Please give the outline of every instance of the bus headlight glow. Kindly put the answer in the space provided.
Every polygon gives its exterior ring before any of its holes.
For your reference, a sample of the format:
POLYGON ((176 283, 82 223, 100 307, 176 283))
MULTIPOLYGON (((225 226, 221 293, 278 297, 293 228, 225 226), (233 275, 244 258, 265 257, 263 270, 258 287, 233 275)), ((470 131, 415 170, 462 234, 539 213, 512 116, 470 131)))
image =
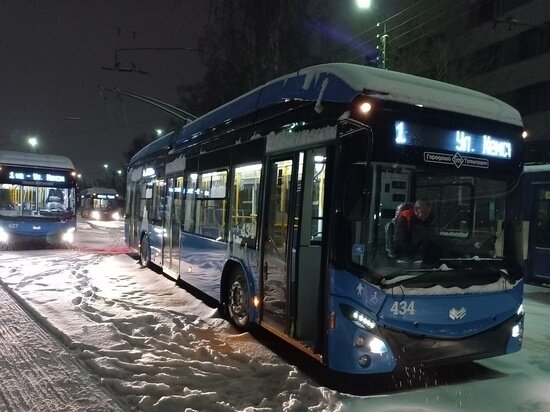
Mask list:
POLYGON ((75 228, 69 228, 62 236, 62 240, 63 242, 72 243, 74 240, 74 236, 75 228))
POLYGON ((517 324, 513 326, 512 331, 512 337, 516 338, 521 336, 522 332, 522 329, 520 324, 517 324))
POLYGON ((372 353, 379 354, 383 354, 387 352, 388 351, 387 347, 384 342, 380 339, 376 337, 373 337, 369 342, 369 348, 372 353))
POLYGON ((373 329, 376 327, 376 323, 366 315, 365 315, 358 311, 354 311, 352 314, 352 319, 362 327, 368 329, 373 329))
POLYGON ((370 112, 372 108, 372 106, 371 104, 367 102, 360 103, 359 110, 361 114, 366 114, 370 112))
POLYGON ((97 211, 92 211, 91 216, 93 219, 98 220, 100 219, 100 213, 97 211))
POLYGON ((377 326, 376 322, 373 316, 363 313, 359 311, 351 306, 345 304, 341 304, 340 307, 344 315, 351 321, 356 325, 361 328, 367 330, 371 330, 376 328, 377 326))
POLYGON ((523 303, 518 307, 517 314, 517 315, 522 316, 525 314, 523 303))
POLYGON ((7 232, 1 227, 0 228, 0 242, 5 243, 7 243, 9 238, 9 236, 7 232))

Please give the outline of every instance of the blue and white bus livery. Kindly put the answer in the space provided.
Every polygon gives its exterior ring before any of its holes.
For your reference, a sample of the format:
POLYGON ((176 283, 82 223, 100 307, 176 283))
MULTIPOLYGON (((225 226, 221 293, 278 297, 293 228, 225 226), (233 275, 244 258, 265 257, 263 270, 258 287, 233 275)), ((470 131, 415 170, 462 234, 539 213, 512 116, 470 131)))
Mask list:
POLYGON ((76 226, 75 199, 76 177, 73 164, 66 156, 0 150, 0 243, 3 247, 15 244, 32 241, 47 242, 52 245, 73 243, 76 226))
POLYGON ((355 374, 387 373, 404 366, 455 363, 516 352, 521 346, 523 329, 520 208, 515 190, 523 165, 522 121, 517 110, 492 97, 459 87, 400 73, 349 64, 327 64, 307 68, 272 81, 185 125, 179 132, 166 135, 138 152, 131 160, 128 172, 125 221, 127 243, 140 251, 142 264, 159 266, 168 275, 198 289, 218 301, 228 317, 241 331, 254 326, 263 327, 334 370, 355 374), (430 261, 402 259, 388 255, 385 227, 400 204, 423 198, 431 199, 438 255, 430 261))

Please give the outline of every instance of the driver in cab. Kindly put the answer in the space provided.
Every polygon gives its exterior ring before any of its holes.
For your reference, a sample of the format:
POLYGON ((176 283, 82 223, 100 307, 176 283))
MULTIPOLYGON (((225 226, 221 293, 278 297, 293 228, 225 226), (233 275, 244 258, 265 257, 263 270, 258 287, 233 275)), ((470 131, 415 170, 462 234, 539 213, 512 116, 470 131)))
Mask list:
POLYGON ((396 219, 394 235, 394 240, 396 255, 399 258, 403 258, 415 261, 420 260, 427 262, 436 260, 437 254, 436 234, 432 224, 434 217, 432 213, 432 205, 430 201, 423 199, 418 199, 411 208, 400 211, 396 219))

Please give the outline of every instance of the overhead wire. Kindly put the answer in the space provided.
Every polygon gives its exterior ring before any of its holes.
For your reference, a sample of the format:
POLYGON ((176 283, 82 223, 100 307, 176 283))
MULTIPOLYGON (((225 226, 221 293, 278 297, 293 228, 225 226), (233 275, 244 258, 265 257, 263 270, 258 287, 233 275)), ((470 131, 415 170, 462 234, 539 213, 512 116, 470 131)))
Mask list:
MULTIPOLYGON (((434 28, 428 31, 423 33, 400 47, 405 47, 439 30, 469 13, 473 10, 476 10, 492 0, 482 0, 472 8, 469 9, 465 12, 445 21, 445 23, 441 24, 434 28)), ((401 33, 394 38, 390 37, 391 41, 394 42, 408 34, 418 30, 444 15, 459 9, 459 8, 464 6, 465 2, 457 2, 454 7, 447 9, 421 24, 405 32, 401 33)), ((440 6, 440 3, 436 3, 434 6, 420 13, 392 28, 386 31, 386 34, 389 34, 405 24, 409 23, 435 9, 435 8, 440 6)), ((347 62, 352 61, 363 55, 357 54, 348 59, 347 62)), ((362 43, 364 45, 377 39, 374 38, 362 43)))
MULTIPOLYGON (((415 7, 419 7, 428 0, 421 0, 421 1, 398 12, 390 16, 361 32, 356 35, 342 46, 339 47, 344 47, 348 44, 355 40, 359 39, 362 35, 380 27, 380 25, 388 22, 406 12, 414 8, 415 7)), ((345 54, 352 52, 358 48, 374 41, 378 38, 378 33, 376 36, 362 41, 358 44, 356 44, 353 48, 346 50, 345 54)))
MULTIPOLYGON (((357 39, 364 34, 375 29, 379 28, 381 24, 386 24, 390 21, 407 12, 415 7, 420 7, 429 0, 421 0, 421 1, 398 12, 388 17, 356 35, 353 39, 357 39)), ((346 55, 361 47, 376 41, 379 37, 379 33, 375 36, 362 41, 356 45, 352 48, 347 50, 342 57, 343 60, 346 55)), ((386 32, 388 34, 404 24, 430 11, 439 5, 436 3, 428 9, 416 15, 410 19, 403 22, 386 32)), ((355 55, 347 61, 355 60, 354 59, 361 55, 355 55)), ((348 44, 353 40, 351 40, 346 44, 348 44)))

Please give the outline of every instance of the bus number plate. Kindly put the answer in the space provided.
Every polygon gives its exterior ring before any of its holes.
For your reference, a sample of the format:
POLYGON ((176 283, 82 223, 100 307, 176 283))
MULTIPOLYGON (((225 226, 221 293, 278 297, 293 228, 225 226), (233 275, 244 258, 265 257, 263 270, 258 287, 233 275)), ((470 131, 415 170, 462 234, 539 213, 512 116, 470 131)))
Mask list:
POLYGON ((402 301, 398 302, 394 302, 391 307, 391 312, 395 315, 415 315, 415 302, 413 301, 402 301))

